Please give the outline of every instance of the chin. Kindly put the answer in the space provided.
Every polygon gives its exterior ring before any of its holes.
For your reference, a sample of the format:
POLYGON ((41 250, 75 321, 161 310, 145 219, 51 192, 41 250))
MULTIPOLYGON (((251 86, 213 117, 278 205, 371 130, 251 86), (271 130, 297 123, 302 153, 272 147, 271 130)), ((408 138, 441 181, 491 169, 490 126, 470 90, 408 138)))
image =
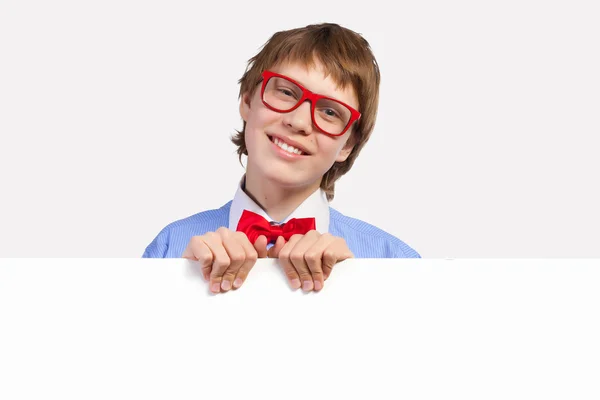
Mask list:
POLYGON ((271 157, 267 148, 263 157, 252 160, 250 159, 255 157, 249 157, 248 161, 247 170, 251 170, 258 174, 261 180, 282 188, 287 188, 289 189, 298 188, 319 187, 323 175, 318 175, 313 171, 306 171, 306 164, 303 167, 287 162, 276 157, 271 157))
POLYGON ((298 174, 297 171, 293 171, 282 169, 262 171, 265 179, 279 187, 292 189, 293 188, 303 188, 319 186, 320 185, 321 177, 317 178, 318 179, 308 177, 303 174, 298 174))

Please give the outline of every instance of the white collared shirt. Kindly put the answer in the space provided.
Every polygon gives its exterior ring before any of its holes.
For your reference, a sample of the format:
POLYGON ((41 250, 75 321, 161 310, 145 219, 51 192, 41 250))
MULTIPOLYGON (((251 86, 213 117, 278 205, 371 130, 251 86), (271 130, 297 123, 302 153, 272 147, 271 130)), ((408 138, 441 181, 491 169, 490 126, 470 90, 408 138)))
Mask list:
POLYGON ((242 188, 245 180, 245 174, 241 180, 232 202, 229 215, 229 229, 235 231, 242 214, 244 210, 248 210, 260 215, 269 222, 284 223, 293 218, 307 218, 314 217, 317 231, 322 234, 329 231, 330 212, 329 205, 325 192, 320 188, 312 194, 290 214, 286 218, 281 221, 276 221, 272 218, 257 204, 246 194, 242 188))

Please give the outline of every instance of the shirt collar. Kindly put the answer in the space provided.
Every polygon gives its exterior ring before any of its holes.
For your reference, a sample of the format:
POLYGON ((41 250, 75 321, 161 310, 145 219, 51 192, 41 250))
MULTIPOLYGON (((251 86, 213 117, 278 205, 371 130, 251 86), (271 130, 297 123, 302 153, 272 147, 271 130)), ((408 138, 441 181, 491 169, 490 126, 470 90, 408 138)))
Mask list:
POLYGON ((293 218, 299 218, 314 217, 317 231, 322 234, 328 232, 330 216, 329 213, 329 204, 325 192, 320 188, 312 194, 289 215, 283 221, 275 221, 257 204, 245 193, 242 187, 245 181, 245 174, 239 184, 230 208, 229 219, 229 229, 235 231, 240 218, 244 210, 248 210, 260 215, 270 222, 284 223, 293 218))

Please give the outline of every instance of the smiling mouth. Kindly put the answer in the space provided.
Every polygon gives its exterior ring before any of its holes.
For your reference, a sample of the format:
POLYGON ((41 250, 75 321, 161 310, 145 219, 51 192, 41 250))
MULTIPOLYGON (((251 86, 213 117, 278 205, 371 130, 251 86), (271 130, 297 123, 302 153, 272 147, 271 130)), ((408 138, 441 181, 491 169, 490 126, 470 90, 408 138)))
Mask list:
POLYGON ((299 149, 294 147, 275 137, 271 136, 268 135, 270 141, 283 150, 291 154, 300 155, 308 155, 308 154, 299 149))

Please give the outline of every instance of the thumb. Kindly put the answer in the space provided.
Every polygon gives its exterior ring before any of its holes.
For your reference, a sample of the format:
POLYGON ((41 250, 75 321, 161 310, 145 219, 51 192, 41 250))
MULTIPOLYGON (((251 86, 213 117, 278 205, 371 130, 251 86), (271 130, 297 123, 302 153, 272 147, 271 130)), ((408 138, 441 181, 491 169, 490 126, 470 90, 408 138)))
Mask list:
POLYGON ((266 258, 267 256, 267 247, 266 249, 267 244, 267 240, 266 236, 262 235, 260 235, 257 239, 254 244, 254 247, 258 254, 258 258, 266 258))
POLYGON ((268 251, 268 257, 271 258, 278 258, 279 254, 281 250, 285 244, 285 240, 283 236, 279 236, 276 241, 274 245, 268 251))

